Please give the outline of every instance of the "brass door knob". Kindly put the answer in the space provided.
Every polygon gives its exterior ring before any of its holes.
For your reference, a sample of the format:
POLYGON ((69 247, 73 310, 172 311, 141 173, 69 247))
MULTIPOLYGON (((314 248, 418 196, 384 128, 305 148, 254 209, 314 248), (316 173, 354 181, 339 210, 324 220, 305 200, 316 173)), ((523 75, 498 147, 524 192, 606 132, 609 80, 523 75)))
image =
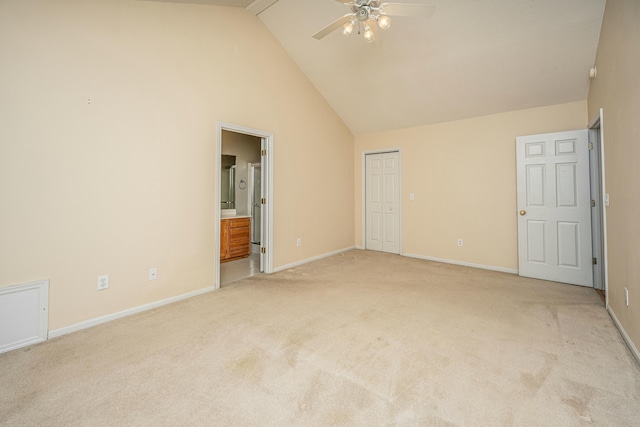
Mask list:
POLYGON ((520 212, 519 212, 521 216, 522 216, 526 215, 526 211, 524 210, 520 210, 520 212))

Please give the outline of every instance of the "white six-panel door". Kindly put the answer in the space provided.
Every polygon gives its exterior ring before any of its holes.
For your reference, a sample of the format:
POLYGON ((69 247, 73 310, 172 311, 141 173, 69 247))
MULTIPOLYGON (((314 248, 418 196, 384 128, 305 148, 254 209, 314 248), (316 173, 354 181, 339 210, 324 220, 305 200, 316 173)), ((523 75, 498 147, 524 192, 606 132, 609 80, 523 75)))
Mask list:
POLYGON ((370 154, 365 155, 365 199, 365 244, 367 249, 400 254, 400 193, 399 170, 399 152, 391 152, 390 153, 370 154))
POLYGON ((518 248, 519 254, 519 274, 523 276, 593 287, 592 261, 590 181, 589 176, 588 134, 587 130, 518 137, 516 141, 517 161, 518 248))

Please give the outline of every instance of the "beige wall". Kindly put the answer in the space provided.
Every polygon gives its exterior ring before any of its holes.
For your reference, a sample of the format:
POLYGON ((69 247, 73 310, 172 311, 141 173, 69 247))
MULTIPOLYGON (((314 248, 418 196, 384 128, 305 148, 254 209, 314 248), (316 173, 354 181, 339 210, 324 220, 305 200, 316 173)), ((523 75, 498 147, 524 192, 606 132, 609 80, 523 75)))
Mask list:
POLYGON ((640 348, 640 190, 638 186, 640 181, 640 4, 637 0, 607 0, 596 60, 598 75, 592 82, 588 99, 589 117, 595 117, 603 107, 603 129, 604 133, 606 190, 610 195, 610 205, 607 209, 608 257, 608 286, 610 307, 634 343, 636 348, 640 348), (630 305, 625 306, 624 287, 629 289, 630 305))
POLYGON ((0 3, 0 209, 0 287, 50 278, 50 330, 214 285, 214 214, 215 169, 217 121, 223 121, 274 133, 274 267, 353 245, 353 136, 257 18, 240 8, 138 1, 4 0, 0 3), (96 283, 98 274, 110 274, 110 289, 97 292, 96 283), (159 280, 147 281, 149 267, 158 267, 159 280), (304 246, 296 248, 295 237, 303 237, 304 246))
POLYGON ((585 128, 587 121, 586 101, 486 116, 407 129, 355 136, 355 217, 356 245, 362 246, 362 155, 366 150, 400 147, 402 152, 403 253, 444 259, 512 270, 517 269, 516 176, 515 153, 515 140, 517 136, 585 128), (457 247, 457 238, 464 239, 464 247, 457 247), (409 193, 415 193, 415 201, 409 201, 409 193))

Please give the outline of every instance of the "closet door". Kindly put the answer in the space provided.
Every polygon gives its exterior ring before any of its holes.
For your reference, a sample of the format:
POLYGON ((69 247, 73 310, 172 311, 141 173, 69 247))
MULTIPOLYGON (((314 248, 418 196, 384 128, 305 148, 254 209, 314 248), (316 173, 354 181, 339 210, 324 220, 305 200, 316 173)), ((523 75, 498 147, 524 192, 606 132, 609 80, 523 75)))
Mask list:
POLYGON ((390 153, 368 154, 365 158, 365 211, 365 244, 367 249, 400 254, 400 193, 399 170, 399 152, 388 152, 390 153))

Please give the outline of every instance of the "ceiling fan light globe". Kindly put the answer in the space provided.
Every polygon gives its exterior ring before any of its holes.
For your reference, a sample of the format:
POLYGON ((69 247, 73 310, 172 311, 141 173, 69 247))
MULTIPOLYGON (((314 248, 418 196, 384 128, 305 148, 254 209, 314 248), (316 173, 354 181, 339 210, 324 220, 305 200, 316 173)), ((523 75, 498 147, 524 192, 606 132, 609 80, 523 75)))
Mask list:
POLYGON ((388 29, 391 25, 391 19, 389 16, 385 15, 381 15, 378 19, 378 21, 377 22, 379 27, 384 30, 388 29))
POLYGON ((374 35, 373 30, 368 26, 366 26, 363 35, 366 41, 367 40, 369 42, 373 42, 375 38, 374 35))
POLYGON ((343 27, 342 34, 345 36, 349 36, 352 32, 354 28, 354 26, 352 22, 347 22, 343 27))

